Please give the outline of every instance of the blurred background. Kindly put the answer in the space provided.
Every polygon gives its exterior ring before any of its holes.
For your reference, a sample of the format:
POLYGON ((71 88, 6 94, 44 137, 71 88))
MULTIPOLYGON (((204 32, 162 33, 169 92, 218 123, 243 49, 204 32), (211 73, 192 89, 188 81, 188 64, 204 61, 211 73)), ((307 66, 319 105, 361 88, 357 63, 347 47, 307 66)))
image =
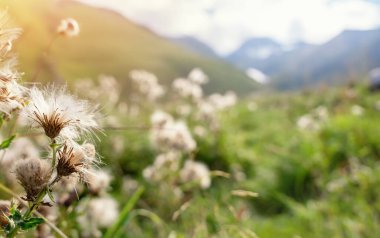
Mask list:
POLYGON ((152 2, 147 0, 139 1, 118 0, 58 1, 4 1, 17 25, 24 27, 24 34, 18 44, 21 64, 28 72, 37 62, 46 66, 42 78, 55 78, 70 79, 84 77, 92 77, 100 73, 111 73, 122 80, 128 71, 135 68, 144 68, 157 74, 166 83, 171 79, 185 74, 192 68, 201 66, 213 81, 206 87, 207 92, 231 89, 235 90, 240 94, 247 94, 262 84, 268 84, 277 89, 299 89, 320 85, 334 85, 368 76, 369 71, 379 66, 379 50, 377 46, 379 39, 379 2, 374 0, 316 0, 308 1, 290 0, 252 1, 248 0, 230 1, 203 0, 182 1, 159 0, 152 2), (70 41, 59 40, 53 49, 51 57, 43 58, 41 52, 51 39, 58 21, 64 16, 70 16, 78 20, 81 26, 81 37, 70 41), (33 42, 34 47, 25 46, 24 42, 33 42))
POLYGON ((21 27, 24 32, 15 45, 24 82, 47 82, 66 83, 78 94, 102 105, 106 135, 98 146, 105 162, 104 166, 114 177, 110 193, 122 206, 140 183, 147 189, 137 204, 141 216, 146 218, 133 218, 118 237, 329 237, 378 237, 380 230, 380 96, 377 91, 380 87, 380 1, 374 0, 102 0, 5 0, 0 3, 1 8, 8 9, 11 25, 21 27), (184 153, 183 158, 202 162, 211 170, 212 184, 208 189, 187 189, 170 180, 160 185, 148 182, 142 171, 154 162, 160 150, 151 145, 150 117, 159 108, 186 122, 198 146, 190 155, 184 153), (195 77, 190 73, 194 68, 203 70, 210 82, 202 85, 202 103, 227 101, 218 94, 230 96, 227 103, 214 113, 211 122, 195 116, 204 109, 199 101, 176 97, 176 88, 171 84, 179 77, 195 77), (137 89, 130 72, 135 69, 146 70, 156 75, 166 94, 161 100, 149 100, 143 95, 136 95, 137 89), (57 37, 56 30, 61 18, 75 18, 80 26, 80 36, 71 38, 57 37), (174 187, 182 192, 178 198, 174 187))

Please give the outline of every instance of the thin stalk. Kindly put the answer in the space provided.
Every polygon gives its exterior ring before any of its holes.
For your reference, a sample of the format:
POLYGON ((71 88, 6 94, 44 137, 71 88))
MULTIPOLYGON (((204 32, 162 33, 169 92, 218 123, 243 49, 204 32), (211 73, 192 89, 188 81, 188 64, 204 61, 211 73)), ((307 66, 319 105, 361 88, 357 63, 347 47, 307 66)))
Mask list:
POLYGON ((123 226, 129 219, 130 213, 133 208, 136 204, 141 196, 144 190, 144 187, 139 187, 126 204, 122 210, 116 222, 109 228, 104 236, 104 238, 110 238, 115 237, 115 236, 123 226))
POLYGON ((58 145, 54 142, 56 141, 52 141, 52 144, 51 142, 50 146, 52 150, 53 155, 52 162, 52 168, 54 169, 56 164, 57 154, 57 149, 58 145))
POLYGON ((30 207, 26 212, 24 215, 24 219, 28 219, 32 213, 36 208, 38 208, 39 205, 43 199, 46 195, 47 193, 47 189, 49 188, 46 188, 41 191, 36 199, 30 207))

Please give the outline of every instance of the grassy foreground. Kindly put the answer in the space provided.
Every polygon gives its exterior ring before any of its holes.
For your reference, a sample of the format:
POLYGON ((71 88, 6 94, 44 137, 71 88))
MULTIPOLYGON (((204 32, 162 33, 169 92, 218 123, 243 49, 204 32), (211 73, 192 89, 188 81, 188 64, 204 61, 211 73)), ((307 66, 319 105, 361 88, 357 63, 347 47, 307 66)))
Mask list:
MULTIPOLYGON (((210 135, 198 142, 199 146, 194 158, 208 164, 211 169, 230 173, 229 179, 222 176, 214 177, 212 186, 209 190, 193 192, 185 203, 174 200, 173 191, 147 183, 147 189, 141 200, 136 204, 140 208, 125 228, 130 237, 154 237, 158 234, 164 237, 171 233, 175 237, 255 237, 255 233, 259 237, 375 237, 380 229, 379 222, 380 205, 379 201, 380 165, 380 123, 380 94, 370 93, 362 86, 355 87, 276 95, 262 95, 240 102, 237 106, 221 113, 222 126, 217 135, 210 135), (233 197, 232 190, 252 191, 258 193, 258 197, 246 195, 233 197), (172 218, 175 211, 180 211, 180 216, 172 218)), ((149 136, 147 131, 130 129, 125 132, 116 131, 109 133, 109 138, 116 136, 125 140, 127 145, 118 158, 106 159, 112 152, 108 150, 113 142, 104 143, 102 153, 113 170, 118 171, 123 175, 141 177, 141 172, 153 159, 154 150, 149 147, 149 136)), ((115 180, 114 185, 114 193, 122 200, 121 181, 115 180)))

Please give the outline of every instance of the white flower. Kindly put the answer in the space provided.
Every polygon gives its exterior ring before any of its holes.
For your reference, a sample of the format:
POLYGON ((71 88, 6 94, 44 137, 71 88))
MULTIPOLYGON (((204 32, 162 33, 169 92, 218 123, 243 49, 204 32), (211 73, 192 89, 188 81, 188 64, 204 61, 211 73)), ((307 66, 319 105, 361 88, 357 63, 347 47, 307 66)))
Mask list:
POLYGON ((174 80, 172 84, 173 89, 182 97, 187 98, 191 98, 195 100, 196 100, 200 99, 203 95, 203 92, 201 87, 197 84, 187 79, 182 78, 178 78, 174 80))
POLYGON ((96 198, 90 201, 88 205, 88 216, 92 222, 96 224, 97 227, 102 228, 106 228, 111 226, 116 220, 118 216, 118 204, 113 198, 109 197, 99 197, 101 198, 96 198))
POLYGON ((151 139, 154 145, 162 150, 178 150, 182 151, 189 152, 193 151, 196 147, 196 143, 191 134, 186 124, 182 121, 170 121, 158 127, 154 127, 151 132, 151 139))
POLYGON ((199 68, 194 68, 189 74, 188 79, 189 77, 189 80, 197 84, 206 84, 209 80, 207 75, 199 68))
POLYGON ((235 93, 231 91, 229 91, 224 94, 225 95, 217 94, 213 94, 208 97, 208 101, 212 104, 213 104, 216 109, 221 110, 231 107, 235 105, 237 101, 237 97, 235 93))
POLYGON ((319 106, 313 110, 308 114, 306 114, 300 117, 297 121, 297 126, 301 129, 315 131, 321 129, 322 125, 328 121, 329 116, 327 108, 324 106, 319 106))
POLYGON ((187 183, 191 182, 195 182, 200 185, 201 189, 206 189, 210 187, 211 183, 210 172, 208 168, 205 164, 199 162, 191 161, 193 160, 190 160, 186 161, 184 166, 180 173, 181 181, 187 183))
POLYGON ((143 176, 146 180, 151 181, 159 181, 169 176, 174 174, 179 168, 180 158, 180 154, 176 152, 171 151, 171 152, 161 154, 157 156, 154 163, 143 170, 143 176))
POLYGON ((364 108, 358 105, 354 105, 351 107, 351 111, 352 115, 358 116, 362 116, 364 113, 364 108))
POLYGON ((74 19, 72 18, 68 18, 66 19, 62 19, 57 29, 57 32, 60 34, 70 37, 76 36, 79 34, 80 30, 78 22, 74 19))
POLYGON ((46 89, 41 90, 36 87, 32 88, 29 93, 30 103, 23 109, 22 114, 27 121, 34 127, 39 127, 43 129, 45 133, 49 138, 54 139, 59 136, 64 139, 73 140, 79 139, 82 135, 89 135, 93 134, 94 130, 98 129, 98 125, 95 119, 95 108, 91 107, 87 101, 79 99, 71 95, 67 94, 65 86, 59 89, 52 86, 44 88, 46 89))
POLYGON ((88 185, 89 190, 94 194, 99 194, 104 193, 109 189, 112 178, 110 174, 103 170, 98 169, 94 170, 90 170, 85 178, 88 185))
POLYGON ((298 128, 306 130, 310 130, 314 131, 319 129, 320 127, 320 125, 315 121, 311 115, 307 114, 306 114, 297 119, 297 124, 298 128))
POLYGON ((159 85, 157 77, 153 74, 149 72, 142 70, 133 70, 130 72, 130 76, 132 80, 137 86, 140 93, 147 97, 148 100, 153 101, 160 97, 164 95, 165 91, 165 89, 160 85, 159 85))
MULTIPOLYGON (((24 100, 24 94, 26 89, 17 83, 21 75, 15 69, 17 62, 16 58, 8 55, 12 48, 12 41, 16 39, 20 35, 21 31, 20 29, 5 29, 2 27, 2 23, 0 23, 0 88, 0 112, 1 112, 8 116, 15 110, 19 109, 23 106, 24 100)), ((0 19, 2 20, 6 14, 0 12, 0 19)))
POLYGON ((161 127, 165 125, 173 122, 173 117, 169 114, 165 112, 159 110, 157 111, 156 111, 152 114, 151 119, 152 126, 155 128, 156 127, 161 127))

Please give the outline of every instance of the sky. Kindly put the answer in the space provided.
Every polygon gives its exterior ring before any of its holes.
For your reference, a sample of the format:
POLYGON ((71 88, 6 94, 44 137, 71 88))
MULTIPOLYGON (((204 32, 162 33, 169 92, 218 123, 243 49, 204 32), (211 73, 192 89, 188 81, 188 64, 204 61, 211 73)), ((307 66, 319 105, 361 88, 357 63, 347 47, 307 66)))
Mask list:
POLYGON ((327 41, 345 29, 372 29, 380 26, 380 0, 81 0, 87 3, 112 9, 119 12, 136 23, 146 26, 158 34, 171 37, 186 36, 193 36, 209 45, 221 55, 227 54, 238 48, 245 40, 255 37, 270 37, 284 44, 291 44, 298 41, 303 41, 308 43, 319 44, 327 41))

